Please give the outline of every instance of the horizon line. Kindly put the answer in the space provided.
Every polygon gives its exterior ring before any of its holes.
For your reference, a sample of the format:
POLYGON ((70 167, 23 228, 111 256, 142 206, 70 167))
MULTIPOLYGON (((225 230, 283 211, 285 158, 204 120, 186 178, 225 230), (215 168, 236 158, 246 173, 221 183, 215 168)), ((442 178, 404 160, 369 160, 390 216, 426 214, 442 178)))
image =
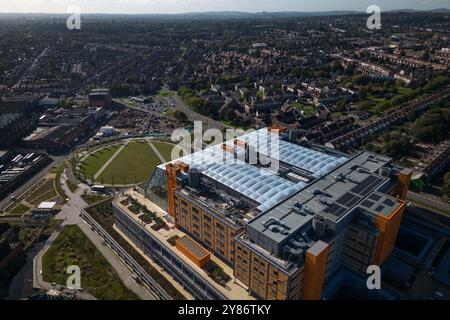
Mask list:
MULTIPOLYGON (((345 12, 358 13, 362 13, 366 14, 366 11, 362 10, 342 9, 338 9, 334 10, 330 9, 330 10, 305 11, 295 10, 273 11, 254 11, 256 12, 248 11, 231 10, 203 11, 195 11, 165 13, 161 12, 132 13, 134 12, 126 13, 102 12, 92 12, 80 13, 83 15, 177 15, 200 14, 228 13, 253 14, 266 14, 289 13, 320 13, 345 12)), ((73 13, 63 12, 1 12, 0 10, 0 14, 21 14, 38 15, 36 14, 45 15, 67 15, 73 13)), ((450 11, 450 8, 437 7, 430 9, 412 9, 408 8, 394 9, 387 10, 384 12, 408 11, 423 12, 427 12, 439 10, 443 10, 450 11)))

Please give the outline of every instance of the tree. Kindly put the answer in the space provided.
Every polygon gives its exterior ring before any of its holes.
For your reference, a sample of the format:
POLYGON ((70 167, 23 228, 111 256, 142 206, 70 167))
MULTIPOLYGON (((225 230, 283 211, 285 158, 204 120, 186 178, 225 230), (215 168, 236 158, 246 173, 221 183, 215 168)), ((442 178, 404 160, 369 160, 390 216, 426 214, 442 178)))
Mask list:
POLYGON ((385 154, 391 157, 396 159, 400 159, 406 156, 410 153, 414 146, 409 136, 400 136, 402 137, 395 136, 393 137, 388 135, 386 140, 389 140, 385 144, 383 150, 385 154))
POLYGON ((446 184, 450 184, 450 172, 447 172, 445 176, 444 177, 444 181, 446 184))
POLYGON ((336 105, 336 109, 338 112, 342 112, 346 111, 346 101, 345 99, 341 99, 341 101, 340 99, 336 105))
POLYGON ((188 120, 188 117, 184 112, 177 110, 174 113, 174 117, 178 120, 182 122, 184 122, 188 120))
POLYGON ((445 138, 447 134, 450 129, 450 110, 444 109, 433 109, 429 111, 421 117, 416 120, 411 126, 411 134, 421 141, 425 142, 429 142, 436 143, 441 141, 445 138))
POLYGON ((362 87, 359 91, 359 95, 362 100, 366 100, 368 96, 368 91, 367 87, 362 87))

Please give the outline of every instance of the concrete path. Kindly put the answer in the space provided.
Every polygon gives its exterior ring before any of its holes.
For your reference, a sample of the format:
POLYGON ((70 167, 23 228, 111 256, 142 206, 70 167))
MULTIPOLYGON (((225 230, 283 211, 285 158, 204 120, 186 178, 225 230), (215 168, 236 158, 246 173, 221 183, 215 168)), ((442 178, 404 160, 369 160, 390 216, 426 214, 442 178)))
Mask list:
POLYGON ((153 151, 158 157, 161 162, 162 163, 166 163, 167 161, 162 155, 156 147, 149 141, 148 142, 149 145, 153 151))
POLYGON ((96 174, 94 177, 94 181, 92 181, 92 183, 101 175, 112 162, 120 153, 129 143, 130 142, 129 140, 117 150, 112 157, 108 159, 108 160, 100 169, 96 174))

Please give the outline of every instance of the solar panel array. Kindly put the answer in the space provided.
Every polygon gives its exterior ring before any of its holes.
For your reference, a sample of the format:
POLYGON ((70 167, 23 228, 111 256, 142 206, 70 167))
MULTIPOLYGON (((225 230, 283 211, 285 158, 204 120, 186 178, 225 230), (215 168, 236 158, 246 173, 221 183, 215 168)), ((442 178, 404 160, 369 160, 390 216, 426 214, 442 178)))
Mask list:
POLYGON ((368 195, 369 193, 373 191, 378 184, 383 181, 383 178, 377 177, 373 175, 371 175, 365 179, 358 185, 354 187, 351 191, 356 194, 358 194, 364 197, 368 195))

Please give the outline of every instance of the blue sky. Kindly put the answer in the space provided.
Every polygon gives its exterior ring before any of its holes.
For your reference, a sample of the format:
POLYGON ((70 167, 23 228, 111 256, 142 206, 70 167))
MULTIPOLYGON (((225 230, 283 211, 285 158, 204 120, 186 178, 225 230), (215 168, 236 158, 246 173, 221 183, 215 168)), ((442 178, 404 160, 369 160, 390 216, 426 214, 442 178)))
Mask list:
POLYGON ((82 13, 171 13, 217 11, 245 11, 249 12, 272 11, 316 11, 339 10, 356 10, 365 11, 369 5, 379 5, 383 10, 404 9, 421 9, 450 8, 450 0, 318 0, 314 1, 308 0, 0 0, 0 12, 33 12, 66 13, 69 6, 78 6, 82 13))

